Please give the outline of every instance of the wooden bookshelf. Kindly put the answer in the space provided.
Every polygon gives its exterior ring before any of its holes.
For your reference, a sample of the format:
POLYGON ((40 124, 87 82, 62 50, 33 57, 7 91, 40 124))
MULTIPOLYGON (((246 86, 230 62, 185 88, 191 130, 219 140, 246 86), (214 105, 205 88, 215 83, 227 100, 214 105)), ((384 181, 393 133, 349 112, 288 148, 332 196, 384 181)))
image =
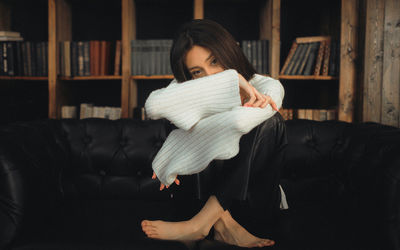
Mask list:
POLYGON ((75 76, 73 77, 59 76, 60 81, 61 80, 69 81, 80 80, 93 80, 121 80, 122 78, 122 76, 118 75, 105 75, 103 76, 75 76))
POLYGON ((0 80, 17 80, 34 81, 48 81, 48 77, 43 77, 27 76, 0 76, 0 80))
MULTIPOLYGON (((357 53, 358 15, 357 0, 340 0, 330 1, 328 6, 317 0, 307 0, 300 2, 293 0, 284 0, 280 11, 285 11, 283 14, 284 26, 290 31, 284 31, 281 35, 283 50, 281 53, 286 56, 284 63, 281 67, 279 78, 285 87, 286 86, 287 98, 294 99, 284 108, 291 109, 293 104, 295 109, 304 106, 314 109, 318 109, 335 106, 337 110, 337 119, 349 122, 354 122, 356 70, 355 60, 357 53), (321 47, 325 47, 322 52, 329 56, 332 40, 339 44, 340 50, 339 60, 336 64, 339 70, 338 75, 328 75, 325 70, 322 75, 322 65, 326 64, 325 54, 323 54, 323 59, 318 55, 318 59, 314 70, 310 74, 299 75, 299 70, 295 73, 288 67, 289 63, 296 61, 295 65, 299 65, 295 58, 300 45, 315 42, 322 43, 317 53, 321 53, 321 47), (322 107, 315 104, 315 100, 309 98, 301 99, 303 94, 299 90, 299 84, 307 91, 312 90, 316 92, 313 96, 323 96, 332 95, 332 93, 337 93, 337 98, 334 105, 323 103, 322 107), (329 81, 337 85, 331 85, 319 84, 324 81, 329 81), (307 11, 298 12, 297 10, 300 6, 304 7, 307 11), (325 93, 317 93, 319 88, 325 93), (312 13, 320 13, 316 16, 312 13), (291 95, 291 91, 297 93, 291 95), (292 85, 294 89, 290 89, 292 85), (287 73, 288 70, 292 72, 287 73)), ((299 52, 300 58, 304 59, 310 48, 309 44, 307 53, 299 52)), ((304 64, 304 60, 301 65, 303 70, 304 64)))
POLYGON ((134 75, 136 76, 131 76, 131 79, 142 80, 148 80, 165 79, 174 79, 174 76, 172 75, 155 75, 151 76, 139 75, 134 75))
MULTIPOLYGON (((74 40, 73 20, 74 12, 74 5, 80 1, 72 0, 48 0, 48 77, 0 77, 0 80, 48 81, 49 101, 48 118, 61 118, 61 105, 70 105, 74 96, 70 89, 71 82, 88 81, 115 81, 121 83, 120 94, 120 102, 123 118, 132 118, 134 109, 143 101, 138 85, 147 80, 173 80, 173 75, 132 75, 131 46, 131 41, 135 39, 155 39, 156 32, 143 32, 143 14, 139 7, 144 4, 149 5, 155 5, 149 9, 159 14, 162 10, 156 10, 158 6, 158 1, 120 0, 120 23, 114 28, 121 30, 121 36, 112 39, 121 41, 122 50, 121 59, 121 75, 89 76, 75 76, 71 77, 61 76, 59 72, 60 56, 59 42, 74 40)), ((338 96, 338 116, 340 120, 352 121, 354 116, 355 68, 355 56, 357 52, 357 15, 356 0, 336 0, 341 7, 340 27, 334 31, 340 40, 342 51, 351 48, 351 54, 342 53, 340 63, 340 76, 297 76, 279 75, 282 61, 281 54, 287 53, 287 48, 281 49, 283 43, 281 30, 287 30, 287 23, 281 17, 283 8, 287 8, 297 1, 291 0, 262 0, 257 2, 257 8, 253 7, 248 8, 258 20, 256 25, 251 24, 253 34, 248 37, 239 37, 238 40, 253 39, 269 39, 269 76, 281 80, 285 87, 285 81, 299 80, 299 84, 306 84, 307 80, 318 81, 336 81, 340 90, 338 96)), ((192 9, 188 9, 188 14, 197 19, 208 18, 220 20, 226 18, 225 22, 228 24, 237 19, 235 15, 227 17, 223 12, 210 17, 209 11, 214 9, 213 4, 223 4, 210 0, 191 0, 192 9)), ((0 4, 0 14, 4 13, 0 21, 0 26, 7 28, 9 24, 9 18, 4 18, 11 15, 8 10, 2 9, 0 4)), ((179 18, 178 15, 169 16, 169 11, 164 11, 161 17, 166 20, 179 18)), ((233 8, 247 2, 231 0, 233 8)), ((176 27, 168 27, 168 34, 172 34, 176 27)), ((157 31, 157 27, 147 24, 148 27, 157 31)), ((179 19, 174 23, 182 23, 187 20, 179 19)), ((172 37, 156 37, 158 39, 169 39, 172 37)), ((107 0, 104 0, 104 8, 107 8, 107 0)), ((114 6, 116 2, 109 1, 110 5, 114 6)), ((294 36, 309 36, 307 35, 297 34, 294 36)), ((167 3, 173 5, 174 0, 167 3)), ((99 39, 93 36, 93 40, 99 39)))
POLYGON ((289 75, 281 75, 280 74, 279 79, 296 80, 337 80, 340 78, 333 76, 317 76, 311 75, 307 76, 289 75))

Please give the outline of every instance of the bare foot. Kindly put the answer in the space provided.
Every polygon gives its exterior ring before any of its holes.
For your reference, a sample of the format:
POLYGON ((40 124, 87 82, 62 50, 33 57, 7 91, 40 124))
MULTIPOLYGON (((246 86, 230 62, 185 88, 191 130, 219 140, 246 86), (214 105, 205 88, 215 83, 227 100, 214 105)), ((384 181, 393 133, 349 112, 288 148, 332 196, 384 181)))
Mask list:
POLYGON ((265 239, 257 237, 251 234, 231 217, 230 213, 227 210, 220 219, 216 222, 214 226, 215 232, 214 239, 228 244, 251 248, 252 247, 260 247, 271 246, 275 244, 274 240, 265 239))
POLYGON ((142 229, 149 238, 168 240, 191 241, 204 239, 208 235, 210 228, 198 226, 190 220, 186 221, 178 222, 167 222, 158 220, 156 221, 143 220, 141 224, 142 229))

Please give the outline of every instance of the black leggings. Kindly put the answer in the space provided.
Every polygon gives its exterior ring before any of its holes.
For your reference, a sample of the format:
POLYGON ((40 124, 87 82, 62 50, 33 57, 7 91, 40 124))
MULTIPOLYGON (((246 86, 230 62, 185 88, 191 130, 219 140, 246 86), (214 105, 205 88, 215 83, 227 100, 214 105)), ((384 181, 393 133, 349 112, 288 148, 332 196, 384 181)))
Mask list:
POLYGON ((285 123, 280 114, 276 113, 274 116, 262 123, 246 134, 241 137, 240 144, 240 150, 238 155, 231 159, 223 161, 214 161, 203 171, 196 176, 197 181, 197 198, 206 201, 210 195, 215 195, 221 205, 225 210, 229 210, 233 218, 248 230, 254 234, 262 235, 267 232, 260 232, 265 229, 265 225, 272 225, 272 222, 279 209, 281 199, 279 186, 280 174, 283 156, 283 149, 287 143, 285 123))

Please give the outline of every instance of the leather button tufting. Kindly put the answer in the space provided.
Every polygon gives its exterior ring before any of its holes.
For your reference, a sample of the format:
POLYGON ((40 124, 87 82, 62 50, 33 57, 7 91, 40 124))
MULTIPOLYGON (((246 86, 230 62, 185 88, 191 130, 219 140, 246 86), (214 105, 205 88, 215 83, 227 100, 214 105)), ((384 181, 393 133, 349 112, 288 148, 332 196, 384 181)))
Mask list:
POLYGON ((89 144, 91 142, 91 138, 87 136, 83 138, 83 142, 86 144, 89 144))
POLYGON ((102 176, 106 176, 106 174, 105 170, 100 170, 99 174, 102 176))
POLYGON ((127 144, 127 139, 125 138, 121 138, 120 142, 120 146, 126 146, 127 144))
POLYGON ((137 171, 137 176, 141 176, 142 175, 141 171, 137 171))

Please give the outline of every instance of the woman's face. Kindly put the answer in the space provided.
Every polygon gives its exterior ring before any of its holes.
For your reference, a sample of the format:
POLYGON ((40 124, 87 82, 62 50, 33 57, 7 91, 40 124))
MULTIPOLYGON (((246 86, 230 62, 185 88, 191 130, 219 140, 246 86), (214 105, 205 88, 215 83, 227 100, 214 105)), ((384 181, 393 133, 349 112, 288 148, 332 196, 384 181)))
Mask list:
POLYGON ((212 54, 210 50, 200 46, 194 45, 187 53, 185 60, 186 66, 193 78, 194 79, 210 75, 224 71, 224 69, 212 54))

